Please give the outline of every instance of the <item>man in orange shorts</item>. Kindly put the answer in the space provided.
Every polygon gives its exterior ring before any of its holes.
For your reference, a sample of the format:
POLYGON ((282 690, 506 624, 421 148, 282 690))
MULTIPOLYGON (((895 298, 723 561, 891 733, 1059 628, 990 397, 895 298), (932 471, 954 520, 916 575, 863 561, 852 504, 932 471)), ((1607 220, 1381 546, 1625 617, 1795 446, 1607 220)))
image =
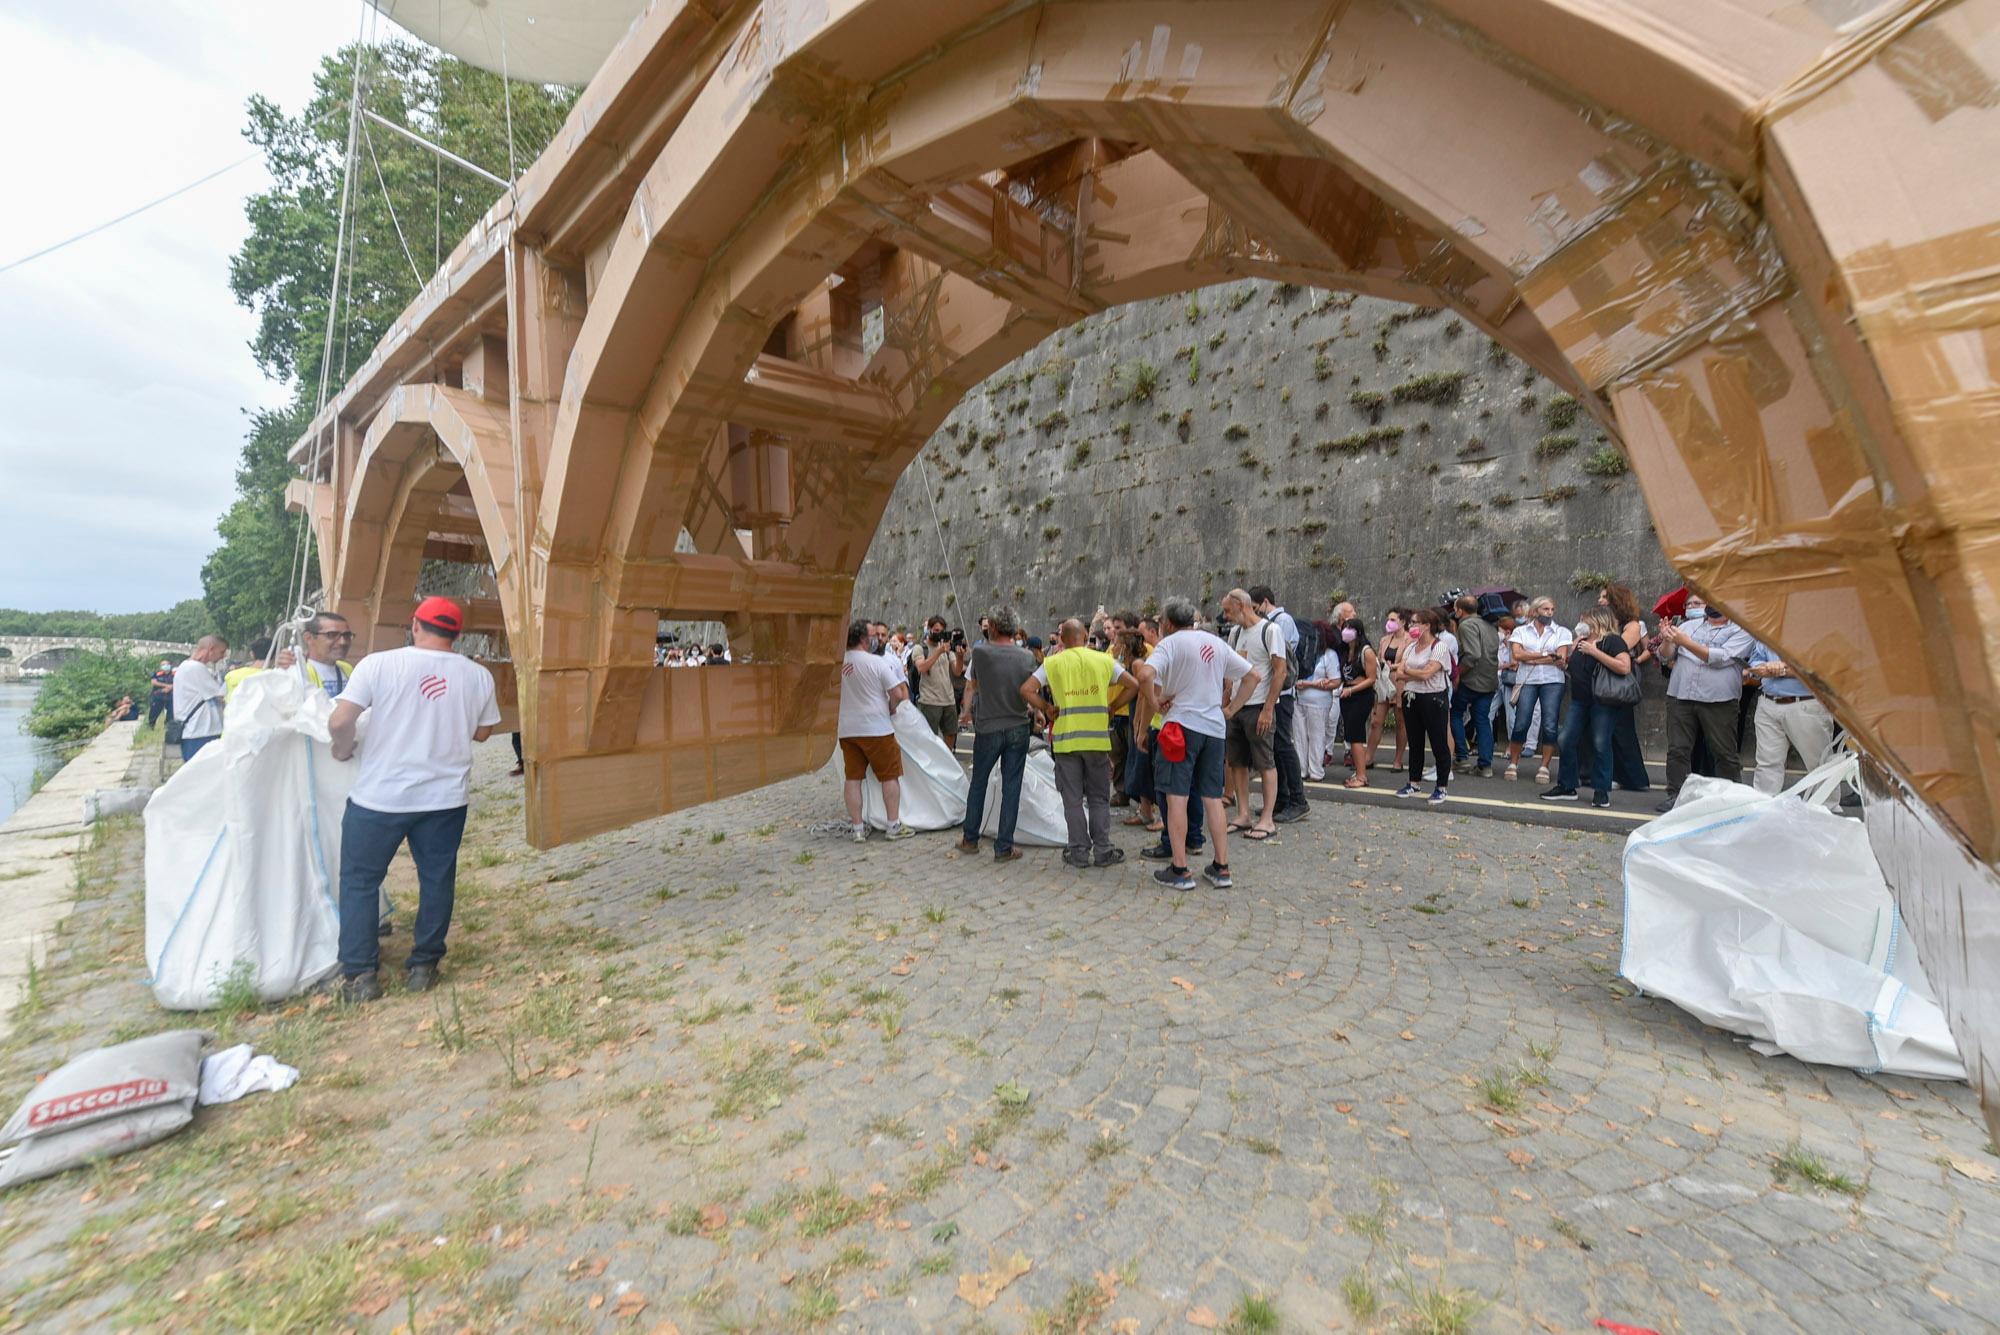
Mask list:
POLYGON ((849 626, 842 670, 838 733, 845 769, 844 793, 854 843, 866 842, 868 830, 862 816, 865 774, 872 770, 881 786, 888 823, 886 837, 891 840, 906 839, 915 833, 899 821, 902 760, 890 713, 908 699, 908 682, 900 663, 877 652, 870 621, 857 620, 849 626))

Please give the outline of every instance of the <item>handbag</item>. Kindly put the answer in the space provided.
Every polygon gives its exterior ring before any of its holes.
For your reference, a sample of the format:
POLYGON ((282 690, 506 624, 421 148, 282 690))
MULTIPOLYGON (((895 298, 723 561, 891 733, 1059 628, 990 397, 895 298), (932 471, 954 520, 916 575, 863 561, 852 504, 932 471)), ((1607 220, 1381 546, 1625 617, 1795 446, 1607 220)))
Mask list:
POLYGON ((1592 687, 1593 700, 1597 703, 1614 706, 1635 706, 1640 702, 1642 691, 1640 680, 1635 670, 1622 675, 1612 671, 1601 663, 1596 663, 1596 679, 1592 687))

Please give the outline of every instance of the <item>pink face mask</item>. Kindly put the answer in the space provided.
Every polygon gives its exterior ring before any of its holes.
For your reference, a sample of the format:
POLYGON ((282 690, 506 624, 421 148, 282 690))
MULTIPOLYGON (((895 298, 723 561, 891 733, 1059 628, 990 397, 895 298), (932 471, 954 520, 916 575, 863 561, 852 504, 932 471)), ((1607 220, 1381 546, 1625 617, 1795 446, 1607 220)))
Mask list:
POLYGON ((1385 632, 1389 634, 1394 634, 1402 627, 1399 619, 1391 617, 1385 623, 1385 632))
POLYGON ((1357 631, 1352 627, 1347 627, 1342 629, 1341 634, 1341 638, 1343 642, 1351 644, 1357 639, 1357 631))

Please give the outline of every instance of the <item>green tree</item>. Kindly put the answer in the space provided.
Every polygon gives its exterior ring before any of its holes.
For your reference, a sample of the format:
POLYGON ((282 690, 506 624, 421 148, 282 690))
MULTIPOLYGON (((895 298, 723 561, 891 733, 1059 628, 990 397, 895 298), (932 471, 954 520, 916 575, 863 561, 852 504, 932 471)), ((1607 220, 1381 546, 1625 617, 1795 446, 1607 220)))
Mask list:
MULTIPOLYGON (((274 186, 248 202, 250 233, 231 263, 231 291, 259 320, 251 350, 264 374, 293 391, 290 409, 254 413, 237 473, 237 496, 218 524, 220 543, 203 566, 204 599, 220 633, 240 643, 287 615, 302 518, 285 511, 284 487, 297 473, 285 455, 305 429, 318 396, 329 313, 336 315, 327 390, 336 393, 351 367, 362 362, 445 256, 498 199, 500 188, 375 125, 357 143, 342 294, 331 300, 355 51, 351 45, 323 59, 310 101, 294 116, 261 96, 249 101, 245 136, 262 151, 274 186)), ((364 48, 359 63, 363 106, 500 175, 509 172, 507 92, 500 78, 419 44, 398 41, 364 48)), ((575 97, 574 90, 516 83, 511 88, 514 161, 524 169, 558 131, 575 97)))
POLYGON ((201 599, 186 599, 164 612, 109 614, 76 610, 33 612, 17 609, 0 609, 0 634, 92 637, 105 637, 118 640, 159 640, 189 644, 211 628, 209 612, 201 599))
POLYGON ((67 740, 88 738, 100 731, 111 708, 125 695, 142 702, 148 694, 150 662, 105 641, 101 649, 74 651, 42 684, 22 728, 30 734, 44 739, 67 740))

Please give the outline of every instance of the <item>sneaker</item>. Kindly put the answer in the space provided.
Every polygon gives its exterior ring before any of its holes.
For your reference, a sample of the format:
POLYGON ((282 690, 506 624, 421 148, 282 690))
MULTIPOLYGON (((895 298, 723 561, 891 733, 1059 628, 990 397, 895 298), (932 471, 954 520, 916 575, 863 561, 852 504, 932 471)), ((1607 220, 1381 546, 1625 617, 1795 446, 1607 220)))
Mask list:
POLYGON ((409 966, 406 976, 405 984, 408 991, 415 993, 428 992, 436 986, 439 980, 439 970, 435 964, 418 964, 409 966))
POLYGON ((1510 781, 1518 779, 1518 766, 1513 763, 1509 763, 1504 772, 1504 778, 1510 781))
POLYGON ((1445 787, 1441 785, 1433 788, 1427 799, 1429 805, 1440 805, 1447 799, 1447 792, 1445 787))
POLYGON ((851 841, 857 844, 866 843, 868 836, 868 827, 864 824, 856 824, 851 827, 851 841))
POLYGON ((1407 783, 1396 791, 1395 796, 1401 798, 1408 798, 1420 796, 1422 791, 1413 783, 1407 783))
MULTIPOLYGON (((1290 809, 1290 821, 1294 822, 1306 820, 1310 815, 1310 807, 1308 802, 1302 800, 1290 809)), ((1283 821, 1287 819, 1285 813, 1281 812, 1276 819, 1283 821)))
POLYGON ((1591 804, 1594 808, 1603 809, 1609 808, 1611 804, 1609 794, 1602 792, 1594 792, 1591 804))
POLYGON ((992 859, 997 863, 1002 863, 1020 860, 1023 855, 1018 846, 1002 851, 996 849, 992 859))
POLYGON ((1291 806, 1283 807, 1274 812, 1272 819, 1274 823, 1292 823, 1304 818, 1306 810, 1303 804, 1296 804, 1291 806))
POLYGON ((1655 810, 1657 814, 1665 814, 1675 810, 1675 798, 1670 797, 1656 806, 1655 810))
POLYGON ((1545 801, 1579 801, 1579 793, 1577 789, 1557 785, 1541 793, 1540 798, 1545 801))
POLYGON ((884 838, 889 841, 898 841, 914 837, 917 832, 912 828, 900 822, 889 826, 884 838))
POLYGON ((1096 854, 1091 861, 1092 866, 1100 868, 1119 864, 1125 861, 1126 857, 1125 851, 1121 848, 1113 847, 1096 854))
POLYGON ((1472 757, 1470 753, 1454 754, 1453 761, 1454 767, 1462 769, 1467 767, 1471 764, 1472 757))
POLYGON ((1163 842, 1142 849, 1140 853, 1141 859, 1146 860, 1171 862, 1173 856, 1169 845, 1163 842))
POLYGON ((344 1003, 362 1003, 376 1001, 384 995, 376 972, 370 972, 341 979, 334 991, 335 998, 344 1003))
POLYGON ((957 845, 957 850, 962 853, 973 854, 979 852, 980 844, 975 840, 967 840, 962 838, 957 845))
POLYGON ((1475 777, 1488 778, 1493 777, 1494 772, 1493 767, 1489 764, 1483 764, 1476 767, 1472 772, 1475 777))
POLYGON ((1185 867, 1170 866, 1155 871, 1153 879, 1161 885, 1180 891, 1190 891, 1196 888, 1196 881, 1185 867))
POLYGON ((1217 889, 1228 889, 1233 887, 1233 880, 1229 868, 1212 861, 1204 867, 1202 875, 1217 889))
POLYGON ((1062 854, 1062 860, 1065 865, 1079 869, 1088 869, 1090 865, 1090 857, 1065 848, 1062 854))
POLYGON ((1536 776, 1536 782, 1541 783, 1548 783, 1551 779, 1551 774, 1549 769, 1545 764, 1538 769, 1536 776))

